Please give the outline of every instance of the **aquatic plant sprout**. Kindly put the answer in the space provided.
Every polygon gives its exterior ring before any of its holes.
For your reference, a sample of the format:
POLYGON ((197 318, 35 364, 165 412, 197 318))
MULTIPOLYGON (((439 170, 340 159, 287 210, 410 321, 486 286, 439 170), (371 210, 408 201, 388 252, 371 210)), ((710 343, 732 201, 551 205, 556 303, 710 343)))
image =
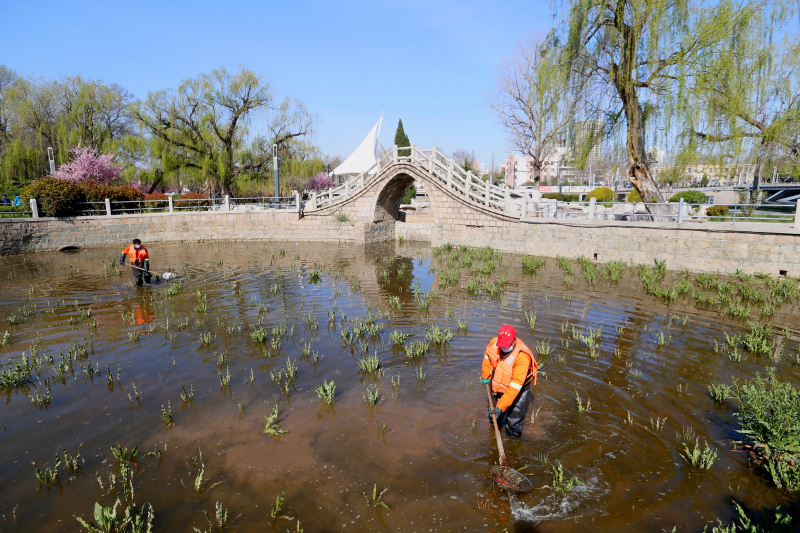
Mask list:
MULTIPOLYGON (((520 257, 454 245, 433 248, 417 242, 361 247, 266 242, 149 245, 157 263, 181 265, 181 281, 128 288, 129 274, 109 262, 120 250, 88 250, 57 263, 49 255, 3 258, 10 265, 0 309, 0 388, 5 394, 2 428, 9 457, 30 457, 8 465, 7 481, 40 493, 17 511, 16 519, 30 529, 57 529, 57 490, 76 502, 75 516, 97 524, 91 507, 100 505, 115 524, 129 512, 147 523, 149 510, 138 494, 157 494, 152 530, 249 530, 263 524, 265 508, 249 505, 239 491, 282 498, 271 527, 296 530, 299 518, 312 531, 312 516, 335 530, 369 526, 380 518, 397 530, 443 530, 450 519, 470 530, 507 527, 509 511, 518 520, 564 520, 589 530, 612 515, 614 526, 637 530, 636 513, 609 495, 609 486, 635 487, 661 517, 668 505, 651 486, 638 484, 653 466, 619 459, 632 449, 661 450, 660 478, 707 491, 703 505, 688 501, 688 528, 699 531, 717 516, 735 516, 728 488, 708 483, 708 469, 737 477, 742 494, 754 494, 753 521, 798 488, 794 433, 800 342, 791 309, 799 302, 796 278, 739 273, 729 276, 669 270, 660 258, 641 267, 592 259, 520 257), (520 443, 535 434, 540 458, 508 450, 510 463, 538 481, 537 515, 524 499, 508 501, 483 488, 485 462, 465 461, 455 473, 428 457, 407 453, 428 438, 445 456, 493 457, 495 452, 478 375, 484 348, 502 323, 512 324, 543 365, 520 443), (392 479, 392 493, 377 489, 377 479, 343 480, 342 473, 369 472, 375 463, 392 479), (598 430, 620 433, 618 444, 599 453, 584 440, 598 430), (471 479, 477 484, 477 506, 455 505, 441 512, 441 498, 461 499, 471 479), (233 476, 227 458, 240 458, 268 476, 233 476), (318 487, 311 507, 290 481, 298 475, 318 487), (375 503, 400 493, 409 513, 397 513, 375 503), (430 473, 424 487, 404 476, 411 464, 430 473), (126 441, 116 449, 122 435, 140 435, 141 452, 126 441), (673 441, 678 422, 697 431, 673 441), (299 466, 310 442, 316 453, 308 467, 299 466), (63 424, 69 413, 92 423, 63 424), (793 388, 773 384, 764 368, 774 367, 776 380, 793 388), (444 405, 466 405, 454 419, 444 405), (211 453, 191 453, 194 440, 211 453), (311 286, 312 269, 326 282, 311 286), (23 447, 34 439, 56 445, 23 447), (92 443, 90 453, 83 453, 78 442, 92 443), (168 500, 174 511, 159 510, 168 500)), ((10 511, 16 503, 7 498, 1 502, 10 511)))

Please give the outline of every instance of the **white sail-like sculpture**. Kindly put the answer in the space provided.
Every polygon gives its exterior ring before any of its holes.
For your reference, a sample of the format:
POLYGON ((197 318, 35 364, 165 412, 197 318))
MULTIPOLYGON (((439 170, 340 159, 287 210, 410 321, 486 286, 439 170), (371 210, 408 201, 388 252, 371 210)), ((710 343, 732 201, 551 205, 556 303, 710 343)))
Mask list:
POLYGON ((364 139, 350 156, 337 167, 332 173, 338 177, 349 178, 347 177, 356 176, 366 171, 375 164, 376 161, 386 153, 379 141, 381 125, 383 118, 381 117, 364 139))

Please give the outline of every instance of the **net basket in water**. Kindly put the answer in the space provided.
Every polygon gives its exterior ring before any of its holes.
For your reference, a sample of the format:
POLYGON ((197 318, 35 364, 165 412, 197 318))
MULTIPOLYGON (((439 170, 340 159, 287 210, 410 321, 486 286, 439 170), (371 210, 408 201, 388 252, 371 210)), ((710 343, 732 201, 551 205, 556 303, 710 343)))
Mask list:
POLYGON ((490 474, 497 485, 501 488, 509 492, 516 493, 520 493, 530 491, 533 487, 528 478, 515 470, 505 466, 495 465, 490 468, 490 474))

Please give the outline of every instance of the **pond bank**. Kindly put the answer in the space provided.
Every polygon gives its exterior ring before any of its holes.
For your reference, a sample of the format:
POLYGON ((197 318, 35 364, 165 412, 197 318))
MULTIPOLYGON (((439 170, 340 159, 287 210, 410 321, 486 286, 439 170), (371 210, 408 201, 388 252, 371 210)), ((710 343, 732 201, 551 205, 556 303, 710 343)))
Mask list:
POLYGON ((518 222, 485 219, 430 222, 423 223, 386 221, 377 223, 338 219, 334 215, 301 217, 297 212, 209 212, 83 217, 68 219, 49 218, 0 220, 0 255, 56 250, 65 245, 74 245, 86 248, 127 243, 136 236, 149 243, 173 243, 223 241, 263 241, 324 242, 363 244, 399 239, 428 242, 434 247, 447 242, 472 246, 490 246, 504 252, 575 258, 582 256, 601 262, 616 260, 629 264, 652 263, 654 258, 666 260, 671 268, 707 272, 733 273, 739 270, 749 273, 800 276, 800 234, 793 228, 767 224, 681 223, 533 220, 518 222))

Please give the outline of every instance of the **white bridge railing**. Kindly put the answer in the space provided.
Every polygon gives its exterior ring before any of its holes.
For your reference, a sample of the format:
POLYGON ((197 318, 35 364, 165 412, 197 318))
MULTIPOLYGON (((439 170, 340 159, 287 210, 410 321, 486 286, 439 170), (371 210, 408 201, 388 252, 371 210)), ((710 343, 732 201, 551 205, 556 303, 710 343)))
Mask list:
POLYGON ((494 185, 489 180, 483 181, 469 170, 465 170, 452 159, 443 154, 435 148, 423 150, 413 145, 409 147, 395 147, 368 169, 339 186, 322 193, 313 193, 305 207, 306 211, 326 207, 351 196, 361 190, 379 175, 381 171, 394 164, 401 163, 409 163, 425 171, 449 190, 456 192, 472 203, 517 216, 523 212, 523 197, 530 199, 533 193, 512 191, 506 188, 494 185))
POLYGON ((531 190, 514 190, 492 184, 489 180, 484 181, 435 148, 424 150, 412 145, 408 147, 394 147, 366 171, 339 186, 322 193, 313 193, 305 205, 305 210, 313 210, 330 206, 359 192, 379 175, 381 171, 394 164, 411 164, 427 173, 429 179, 433 179, 446 189, 459 195, 470 203, 483 208, 487 208, 519 219, 542 218, 672 222, 699 221, 738 223, 776 223, 790 224, 796 229, 800 229, 800 199, 796 203, 795 209, 777 213, 764 211, 764 205, 737 204, 719 213, 706 213, 707 206, 691 206, 683 201, 663 204, 627 203, 601 203, 592 198, 590 202, 569 202, 553 199, 543 199, 539 192, 531 190))

